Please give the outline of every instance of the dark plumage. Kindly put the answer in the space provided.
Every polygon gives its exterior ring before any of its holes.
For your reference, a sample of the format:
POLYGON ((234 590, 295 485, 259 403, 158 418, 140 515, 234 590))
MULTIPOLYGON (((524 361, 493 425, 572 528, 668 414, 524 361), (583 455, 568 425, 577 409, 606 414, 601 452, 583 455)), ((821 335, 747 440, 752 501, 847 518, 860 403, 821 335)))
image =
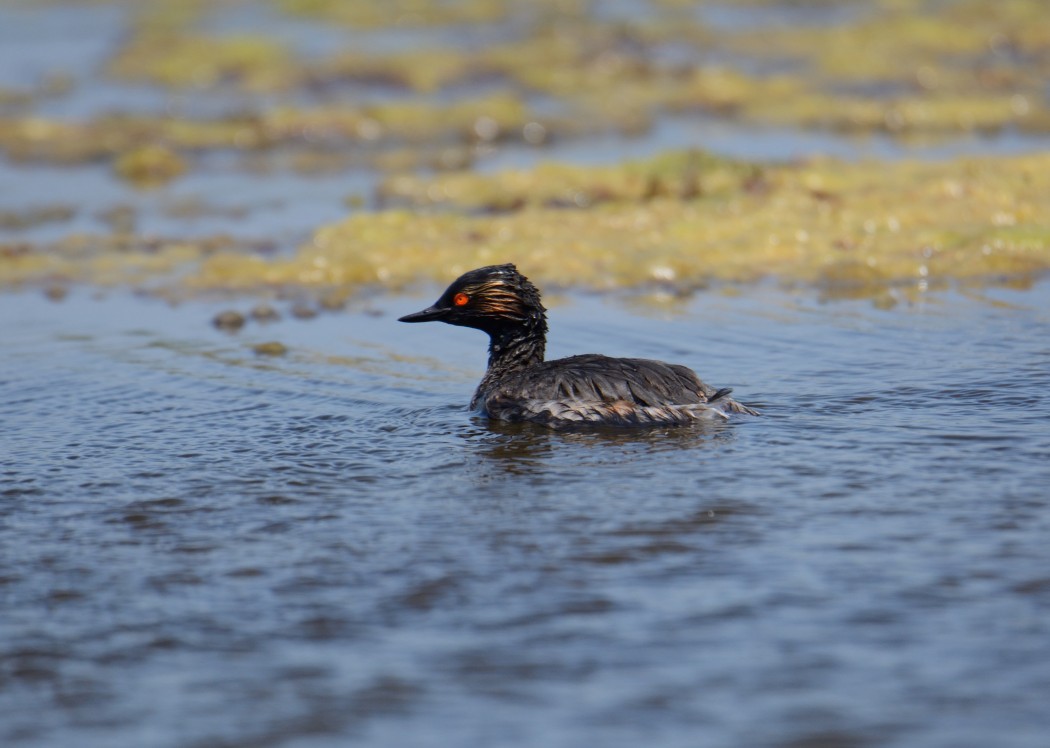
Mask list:
POLYGON ((479 408, 491 418, 507 421, 530 421, 556 427, 587 423, 618 425, 676 425, 712 418, 727 419, 727 413, 759 414, 729 397, 730 389, 716 389, 702 382, 693 371, 683 366, 645 359, 613 358, 596 354, 586 354, 544 362, 546 318, 538 289, 511 264, 478 268, 459 277, 430 308, 401 318, 403 322, 438 321, 480 329, 490 335, 489 366, 471 401, 471 408, 479 408))

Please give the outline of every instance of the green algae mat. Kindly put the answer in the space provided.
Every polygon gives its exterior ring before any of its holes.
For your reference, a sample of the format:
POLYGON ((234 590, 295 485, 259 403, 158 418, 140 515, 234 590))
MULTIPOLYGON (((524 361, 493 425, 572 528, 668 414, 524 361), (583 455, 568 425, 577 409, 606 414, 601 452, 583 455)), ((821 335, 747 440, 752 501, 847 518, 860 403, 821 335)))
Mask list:
MULTIPOLYGON (((1050 268, 1050 112, 1045 81, 1050 79, 1050 30, 1041 1, 889 0, 796 3, 754 0, 734 5, 653 0, 637 12, 602 12, 589 3, 551 0, 525 5, 497 1, 356 3, 303 0, 125 3, 23 3, 6 0, 0 10, 116 7, 120 26, 100 61, 86 75, 75 62, 0 90, 0 177, 7 195, 18 191, 20 171, 88 170, 126 196, 84 221, 77 201, 0 202, 0 286, 59 289, 76 284, 133 287, 178 298, 204 293, 353 294, 365 286, 396 288, 422 281, 442 281, 472 266, 510 260, 547 286, 687 292, 703 287, 769 281, 879 299, 891 288, 925 289, 954 282, 1026 282, 1050 268), (227 231, 153 230, 138 219, 140 205, 187 184, 206 182, 216 165, 247 185, 262 180, 362 175, 366 190, 338 190, 341 213, 302 227, 296 240, 260 241, 249 211, 227 231), (884 138, 919 155, 884 160, 723 157, 706 149, 702 139, 668 150, 659 130, 669 119, 723 123, 769 139, 790 131, 832 138, 884 138), (599 165, 580 163, 577 149, 602 136, 615 139, 599 165), (929 158, 920 149, 960 137, 971 138, 962 156, 929 158), (304 25, 335 40, 326 47, 299 43, 288 30, 304 25), (985 153, 984 143, 1014 138, 1024 145, 1007 156, 985 153), (501 152, 518 152, 522 167, 491 170, 486 163, 501 152), (617 158, 615 143, 647 142, 645 158, 617 158), (95 105, 120 90, 134 106, 95 105), (134 103, 145 90, 156 92, 165 105, 134 103)), ((227 211, 192 193, 176 218, 227 211)))
POLYGON ((574 167, 550 164, 529 171, 395 178, 382 187, 405 207, 357 213, 340 222, 318 228, 311 240, 287 256, 266 257, 235 241, 166 241, 150 243, 131 236, 75 236, 47 245, 5 250, 1 279, 8 284, 73 279, 97 284, 136 283, 165 277, 190 264, 178 283, 192 290, 280 288, 294 286, 324 288, 378 284, 401 286, 422 279, 439 281, 471 267, 512 259, 543 282, 606 289, 660 284, 688 289, 716 282, 745 283, 766 279, 875 291, 886 285, 1031 275, 1050 267, 1050 155, 940 162, 846 163, 822 160, 802 165, 766 166, 725 162, 681 154, 618 167, 574 167))

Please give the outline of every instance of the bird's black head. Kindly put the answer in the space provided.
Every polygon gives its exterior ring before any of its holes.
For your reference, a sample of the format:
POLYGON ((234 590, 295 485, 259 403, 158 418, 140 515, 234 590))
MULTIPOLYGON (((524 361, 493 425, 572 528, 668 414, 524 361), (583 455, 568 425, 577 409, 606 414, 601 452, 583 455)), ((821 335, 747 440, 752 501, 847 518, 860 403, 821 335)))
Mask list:
POLYGON ((523 327, 538 329, 541 335, 546 332, 545 311, 537 288, 510 263, 479 268, 465 273, 452 283, 433 305, 419 312, 401 317, 399 321, 409 322, 442 321, 450 324, 476 328, 493 335, 506 330, 523 327))

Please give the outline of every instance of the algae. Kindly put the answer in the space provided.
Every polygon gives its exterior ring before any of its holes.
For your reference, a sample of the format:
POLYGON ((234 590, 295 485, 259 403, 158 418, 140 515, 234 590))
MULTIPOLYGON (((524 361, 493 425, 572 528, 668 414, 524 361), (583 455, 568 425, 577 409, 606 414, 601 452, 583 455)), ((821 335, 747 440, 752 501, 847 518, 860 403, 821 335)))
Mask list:
POLYGON ((385 178, 377 189, 379 200, 384 205, 420 206, 443 205, 463 209, 500 212, 531 206, 584 208, 605 202, 635 201, 669 197, 688 199, 726 195, 744 188, 754 187, 761 174, 761 167, 750 163, 721 158, 697 150, 684 154, 670 154, 643 161, 629 162, 616 166, 602 166, 583 169, 569 164, 548 162, 529 170, 515 170, 486 175, 462 171, 434 177, 404 174, 385 178))
MULTIPOLYGON (((418 28, 422 44, 369 51, 352 46, 313 58, 266 34, 222 33, 206 28, 212 3, 162 0, 133 8, 127 36, 110 58, 105 72, 118 81, 192 91, 233 86, 245 94, 272 97, 221 116, 115 113, 82 119, 48 117, 32 111, 33 97, 70 89, 70 75, 55 73, 27 93, 2 93, 0 98, 30 112, 0 116, 0 148, 10 159, 65 164, 104 160, 137 183, 161 182, 179 174, 180 168, 137 169, 134 162, 155 147, 170 150, 169 162, 192 170, 199 152, 225 150, 254 154, 282 148, 297 151, 286 163, 302 172, 364 167, 395 171, 418 168, 466 168, 474 162, 471 144, 509 141, 540 145, 608 132, 640 135, 666 112, 757 124, 925 139, 1006 131, 1050 134, 1050 118, 1045 81, 1050 79, 1050 25, 1040 22, 1044 9, 1038 0, 935 2, 931 0, 868 0, 839 23, 716 30, 703 22, 706 3, 651 2, 649 14, 617 18, 575 2, 544 1, 524 10, 501 0, 435 3, 412 0, 376 5, 315 0, 286 0, 271 7, 286 14, 369 29, 418 28), (442 44, 424 34, 443 24, 497 25, 499 44, 442 44), (412 96, 363 104, 339 87, 349 83, 406 89, 412 96)), ((752 0, 752 4, 782 7, 782 3, 752 0)))
POLYGON ((333 150, 356 145, 374 147, 370 152, 355 151, 362 165, 384 166, 382 148, 409 144, 417 151, 412 163, 422 160, 418 153, 437 147, 524 138, 524 128, 534 120, 523 100, 511 94, 496 93, 440 104, 412 101, 353 106, 331 105, 309 109, 279 106, 258 113, 206 119, 185 119, 164 115, 140 114, 108 114, 80 123, 42 117, 0 118, 0 148, 14 161, 68 164, 112 160, 117 173, 133 181, 163 181, 182 173, 193 153, 224 150, 255 152, 282 147, 299 147, 302 151, 333 150))
POLYGON ((462 208, 486 207, 511 195, 514 205, 500 213, 424 212, 397 209, 358 214, 318 230, 311 242, 292 256, 264 260, 220 252, 206 259, 188 282, 199 289, 298 286, 321 288, 377 283, 397 287, 423 279, 439 281, 475 266, 512 260, 545 284, 570 284, 595 289, 632 288, 654 283, 686 290, 714 283, 749 283, 772 277, 789 284, 880 289, 893 284, 928 284, 941 280, 1023 275, 1044 272, 1050 265, 1050 154, 1004 159, 965 159, 954 162, 846 163, 825 159, 797 165, 726 164, 712 159, 721 188, 693 194, 653 194, 644 187, 652 175, 697 173, 704 179, 695 152, 614 168, 553 166, 530 173, 438 176, 418 188, 429 196, 446 194, 462 208), (603 184, 608 198, 585 209, 549 202, 567 184, 603 184))
POLYGON ((9 284, 71 282, 177 289, 182 293, 245 292, 304 289, 326 308, 338 308, 353 290, 372 283, 398 288, 422 280, 442 281, 475 266, 514 260, 532 277, 554 287, 567 284, 598 290, 658 286, 681 294, 715 283, 744 284, 768 279, 875 295, 896 284, 926 287, 955 280, 1030 276, 1050 269, 1050 154, 1008 158, 963 159, 947 162, 846 163, 825 158, 798 164, 753 164, 688 151, 610 168, 558 165, 486 175, 451 174, 391 180, 400 197, 418 207, 361 212, 317 230, 311 241, 291 254, 275 255, 272 246, 219 237, 193 241, 163 240, 134 236, 73 236, 42 247, 26 242, 0 245, 0 283, 9 284))
POLYGON ((423 27, 448 24, 469 24, 490 23, 502 20, 506 17, 510 4, 499 0, 470 0, 466 2, 431 2, 427 0, 390 0, 380 3, 361 3, 342 0, 277 0, 278 6, 287 13, 360 28, 371 29, 392 26, 410 26, 423 27))
MULTIPOLYGON (((171 92, 171 104, 162 110, 57 116, 42 100, 89 88, 94 80, 60 71, 0 92, 0 149, 9 161, 64 165, 97 162, 135 187, 163 185, 194 169, 204 154, 234 154, 223 163, 261 177, 277 169, 329 174, 364 168, 382 172, 372 202, 358 193, 347 198, 348 219, 316 230, 311 243, 279 256, 270 244, 223 236, 198 239, 146 236, 137 204, 94 209, 113 233, 0 244, 0 284, 63 288, 73 283, 124 284, 170 294, 283 290, 311 297, 302 310, 338 308, 363 284, 401 286, 421 280, 441 281, 473 265, 512 260, 547 285, 649 289, 675 297, 713 283, 750 283, 766 278, 818 287, 826 296, 858 294, 884 299, 887 287, 918 289, 988 277, 1027 278, 1045 271, 1048 261, 1048 155, 941 162, 851 163, 823 160, 784 165, 725 159, 698 150, 623 164, 585 167, 550 163, 526 170, 478 173, 474 169, 503 144, 573 143, 605 131, 637 136, 671 112, 678 117, 933 141, 961 134, 1050 133, 1050 29, 1041 0, 857 0, 828 22, 716 27, 707 12, 725 3, 651 0, 631 14, 573 0, 428 2, 348 3, 341 0, 259 0, 264 12, 350 30, 341 49, 311 56, 267 32, 226 32, 210 22, 224 9, 249 7, 237 1, 159 0, 127 6, 127 27, 102 69, 110 86, 149 86, 171 92), (206 92, 208 104, 198 108, 193 97, 206 92)), ((69 210, 45 207, 0 213, 0 225, 11 231, 68 219, 69 210)), ((161 206, 168 216, 244 215, 191 197, 161 206)), ((746 0, 748 5, 817 14, 832 3, 746 0)))
POLYGON ((282 343, 278 341, 270 341, 253 345, 252 348, 253 352, 261 356, 282 356, 288 353, 288 348, 282 343))
POLYGON ((260 259, 274 251, 270 242, 245 240, 222 235, 192 239, 155 237, 135 234, 98 234, 74 233, 50 242, 16 241, 0 242, 0 287, 46 286, 77 283, 105 287, 130 287, 145 291, 169 291, 176 296, 183 295, 183 275, 201 264, 204 258, 221 251, 225 253, 240 253, 260 259))
POLYGON ((150 144, 137 147, 121 154, 114 162, 114 170, 118 176, 138 186, 145 187, 161 185, 174 179, 183 173, 186 169, 185 161, 176 153, 163 145, 150 144))
MULTIPOLYGON (((704 23, 702 9, 720 3, 696 3, 691 10, 672 2, 652 2, 647 13, 628 19, 603 14, 581 3, 552 1, 533 4, 528 12, 497 0, 451 3, 403 2, 368 4, 315 0, 284 0, 275 7, 289 15, 371 29, 503 24, 507 30, 499 44, 454 46, 426 42, 413 48, 366 52, 351 48, 317 59, 296 54, 282 42, 259 35, 214 35, 195 28, 203 6, 194 2, 188 10, 163 12, 171 0, 150 13, 142 13, 129 39, 112 60, 108 71, 118 78, 177 88, 236 86, 251 92, 306 92, 350 81, 431 93, 479 81, 492 81, 517 98, 538 94, 555 98, 572 121, 607 119, 623 132, 644 131, 659 112, 700 110, 757 123, 907 134, 916 131, 944 134, 1018 127, 1035 132, 1050 132, 1045 83, 1050 76, 1050 35, 1040 0, 936 2, 932 0, 874 0, 856 3, 857 11, 841 23, 715 30, 704 23)), ((778 1, 753 4, 783 6, 778 1)))
POLYGON ((0 229, 20 231, 44 224, 69 222, 76 214, 76 208, 70 205, 62 204, 51 204, 30 207, 20 210, 8 210, 0 209, 0 229))
POLYGON ((129 81, 149 83, 171 87, 188 87, 205 88, 233 82, 246 90, 267 91, 287 87, 292 83, 287 77, 292 53, 282 44, 266 37, 243 35, 217 38, 204 35, 182 35, 166 33, 142 33, 132 39, 110 62, 109 71, 112 76, 129 81))

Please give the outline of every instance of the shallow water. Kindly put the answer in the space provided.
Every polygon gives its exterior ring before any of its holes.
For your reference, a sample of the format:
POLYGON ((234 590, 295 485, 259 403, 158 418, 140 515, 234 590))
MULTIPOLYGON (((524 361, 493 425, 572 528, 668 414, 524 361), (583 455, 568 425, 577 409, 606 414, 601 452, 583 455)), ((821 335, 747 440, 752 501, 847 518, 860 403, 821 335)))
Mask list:
POLYGON ((0 743, 48 746, 456 745, 1043 746, 1050 726, 1050 546, 1050 402, 1050 284, 1027 290, 928 294, 923 302, 880 311, 863 302, 819 303, 776 290, 701 295, 668 313, 614 299, 574 296, 553 307, 550 355, 596 350, 684 362, 767 415, 703 429, 568 433, 487 424, 464 409, 484 363, 484 338, 474 330, 395 323, 431 299, 383 297, 305 322, 291 319, 228 336, 208 324, 217 307, 200 301, 177 308, 121 295, 94 301, 82 291, 57 304, 29 295, 0 295, 0 455, 0 743), (256 357, 250 346, 270 339, 289 346, 285 358, 256 357))

